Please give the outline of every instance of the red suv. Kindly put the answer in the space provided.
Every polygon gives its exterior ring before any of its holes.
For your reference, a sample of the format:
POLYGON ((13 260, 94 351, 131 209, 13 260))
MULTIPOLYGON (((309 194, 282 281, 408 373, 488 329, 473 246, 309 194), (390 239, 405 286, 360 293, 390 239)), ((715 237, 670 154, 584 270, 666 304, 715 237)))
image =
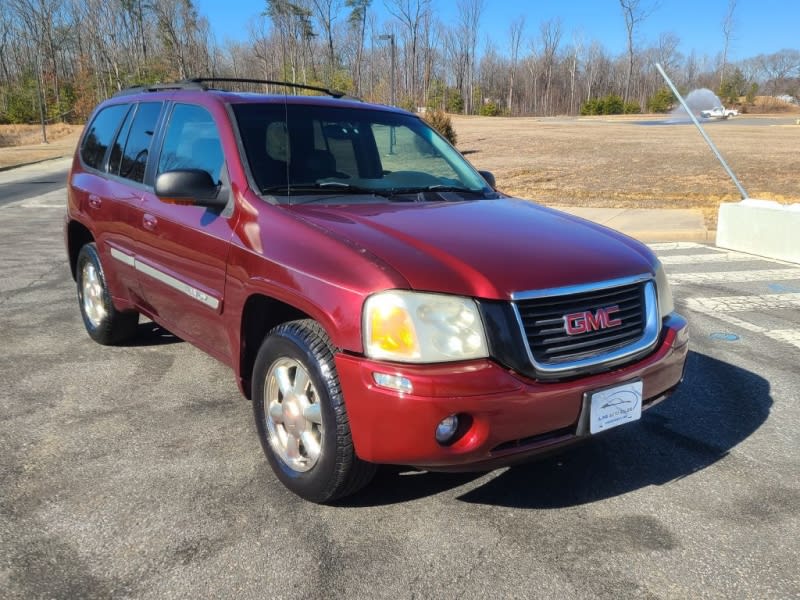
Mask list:
POLYGON ((337 97, 246 94, 210 89, 211 79, 127 90, 98 106, 84 132, 69 175, 66 243, 86 330, 100 344, 121 344, 135 335, 141 314, 232 367, 244 396, 251 398, 263 449, 278 478, 297 495, 322 503, 355 492, 369 481, 378 463, 394 463, 436 470, 484 470, 507 464, 638 419, 643 411, 666 397, 681 381, 688 348, 687 322, 676 313, 662 266, 647 247, 615 231, 495 191, 491 173, 480 173, 420 118, 403 110, 337 97))

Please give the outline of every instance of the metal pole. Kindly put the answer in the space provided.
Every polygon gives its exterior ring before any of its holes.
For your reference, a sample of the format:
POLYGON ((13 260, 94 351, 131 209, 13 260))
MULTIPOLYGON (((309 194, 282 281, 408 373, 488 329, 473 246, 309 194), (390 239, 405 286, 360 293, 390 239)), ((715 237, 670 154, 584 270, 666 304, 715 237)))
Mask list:
POLYGON ((715 145, 709 137, 682 96, 672 82, 665 72, 659 62, 654 65, 662 76, 673 93, 678 99, 688 114, 694 124, 700 132, 702 136, 725 170, 737 188, 742 198, 746 200, 749 196, 744 188, 728 165, 715 145))
POLYGON ((392 65, 391 70, 391 101, 392 107, 396 105, 396 59, 396 46, 395 35, 390 33, 391 57, 391 61, 392 65))
POLYGON ((44 80, 42 63, 40 54, 37 54, 37 93, 39 104, 42 135, 42 144, 48 144, 46 126, 46 91, 44 91, 43 78, 44 80))
POLYGON ((378 35, 378 40, 389 40, 390 44, 391 68, 390 82, 391 80, 390 100, 390 104, 395 107, 396 103, 395 81, 396 61, 396 40, 394 32, 387 34, 378 35))

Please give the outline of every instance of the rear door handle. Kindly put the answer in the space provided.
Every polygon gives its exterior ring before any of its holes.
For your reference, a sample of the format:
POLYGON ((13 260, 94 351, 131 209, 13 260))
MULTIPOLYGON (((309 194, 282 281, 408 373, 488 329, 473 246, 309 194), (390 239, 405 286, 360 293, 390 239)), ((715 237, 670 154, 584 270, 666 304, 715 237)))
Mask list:
POLYGON ((155 230, 158 222, 156 217, 150 214, 143 214, 143 224, 144 228, 150 231, 155 230))
POLYGON ((95 194, 90 194, 88 198, 88 203, 90 208, 97 209, 101 208, 102 202, 101 198, 95 194))

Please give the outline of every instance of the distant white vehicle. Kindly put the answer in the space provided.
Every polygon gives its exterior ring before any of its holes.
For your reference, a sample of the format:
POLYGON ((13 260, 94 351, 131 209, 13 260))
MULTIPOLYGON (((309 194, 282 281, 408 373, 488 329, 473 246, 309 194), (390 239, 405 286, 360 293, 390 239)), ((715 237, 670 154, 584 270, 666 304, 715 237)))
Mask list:
POLYGON ((734 116, 738 116, 738 111, 733 109, 727 109, 722 106, 718 106, 709 110, 705 110, 701 111, 701 116, 704 118, 727 119, 734 116))

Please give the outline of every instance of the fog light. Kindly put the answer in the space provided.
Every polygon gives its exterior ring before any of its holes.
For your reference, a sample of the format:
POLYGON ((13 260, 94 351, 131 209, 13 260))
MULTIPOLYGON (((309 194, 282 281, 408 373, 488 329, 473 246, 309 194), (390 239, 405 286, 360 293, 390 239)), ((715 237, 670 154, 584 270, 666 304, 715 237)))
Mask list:
POLYGON ((445 445, 451 442, 458 431, 459 419, 457 415, 451 415, 442 420, 436 427, 435 437, 438 443, 445 445))
POLYGON ((406 393, 410 393, 414 390, 411 382, 408 378, 398 375, 386 374, 388 373, 373 372, 373 379, 377 385, 406 393))

